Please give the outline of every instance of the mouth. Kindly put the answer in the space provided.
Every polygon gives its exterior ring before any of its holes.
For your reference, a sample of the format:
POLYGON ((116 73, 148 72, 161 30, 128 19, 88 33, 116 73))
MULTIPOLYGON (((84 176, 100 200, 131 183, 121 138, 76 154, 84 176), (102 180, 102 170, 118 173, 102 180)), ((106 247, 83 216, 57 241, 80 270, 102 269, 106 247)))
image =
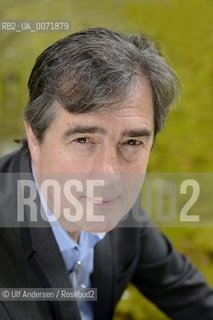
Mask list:
POLYGON ((91 197, 83 196, 82 199, 88 203, 88 202, 92 204, 92 205, 97 207, 101 207, 103 208, 114 204, 119 201, 121 197, 120 196, 108 197, 91 197))

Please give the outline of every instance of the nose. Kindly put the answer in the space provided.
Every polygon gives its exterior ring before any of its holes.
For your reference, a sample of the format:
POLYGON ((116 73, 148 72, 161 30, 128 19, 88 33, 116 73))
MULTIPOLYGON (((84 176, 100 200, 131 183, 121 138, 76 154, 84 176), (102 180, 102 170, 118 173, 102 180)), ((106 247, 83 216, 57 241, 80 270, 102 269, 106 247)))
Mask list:
POLYGON ((106 145, 98 151, 94 160, 93 167, 93 173, 95 172, 102 175, 110 177, 114 180, 120 179, 121 171, 121 166, 118 151, 116 147, 117 146, 112 146, 106 145))

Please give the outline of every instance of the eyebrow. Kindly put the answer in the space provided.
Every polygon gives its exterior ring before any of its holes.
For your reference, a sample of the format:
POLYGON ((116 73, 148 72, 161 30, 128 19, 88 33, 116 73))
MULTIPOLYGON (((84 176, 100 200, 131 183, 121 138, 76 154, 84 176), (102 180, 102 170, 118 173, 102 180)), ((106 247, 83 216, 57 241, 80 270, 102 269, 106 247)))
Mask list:
POLYGON ((87 133, 92 134, 98 133, 103 135, 106 134, 106 130, 102 128, 94 126, 86 126, 78 125, 73 128, 70 128, 65 131, 63 135, 63 139, 66 139, 73 135, 78 134, 83 134, 87 133))
MULTIPOLYGON (((68 128, 64 133, 63 135, 63 139, 65 140, 71 136, 77 134, 94 134, 98 133, 99 134, 104 135, 108 132, 105 129, 100 127, 94 126, 76 125, 76 126, 72 128, 68 128)), ((121 136, 124 137, 132 137, 130 138, 137 137, 142 137, 146 136, 147 137, 151 136, 152 132, 150 130, 146 129, 135 129, 133 130, 126 130, 122 132, 121 136)))
POLYGON ((151 136, 152 132, 150 130, 146 129, 137 129, 133 130, 127 130, 122 133, 122 136, 127 137, 140 137, 147 136, 147 137, 151 136))

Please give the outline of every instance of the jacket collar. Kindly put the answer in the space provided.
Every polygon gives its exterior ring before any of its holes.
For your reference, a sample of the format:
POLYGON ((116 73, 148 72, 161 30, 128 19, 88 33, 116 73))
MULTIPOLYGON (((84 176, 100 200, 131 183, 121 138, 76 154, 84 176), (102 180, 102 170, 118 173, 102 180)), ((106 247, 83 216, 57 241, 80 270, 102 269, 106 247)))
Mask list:
MULTIPOLYGON (((34 223, 29 222, 30 210, 29 206, 25 206, 24 214, 25 218, 24 226, 21 227, 21 232, 24 248, 26 253, 26 257, 30 267, 36 275, 41 287, 58 288, 72 288, 67 270, 51 229, 49 223, 43 219, 44 213, 41 205, 40 204, 39 197, 36 190, 37 195, 35 200, 38 222, 34 223)), ((80 320, 77 304, 75 301, 50 301, 51 308, 54 315, 54 319, 69 320, 71 315, 73 320, 80 320)), ((33 181, 33 177, 31 172, 30 157, 23 151, 21 151, 19 160, 20 166, 19 170, 20 174, 20 179, 28 177, 27 178, 33 181)))

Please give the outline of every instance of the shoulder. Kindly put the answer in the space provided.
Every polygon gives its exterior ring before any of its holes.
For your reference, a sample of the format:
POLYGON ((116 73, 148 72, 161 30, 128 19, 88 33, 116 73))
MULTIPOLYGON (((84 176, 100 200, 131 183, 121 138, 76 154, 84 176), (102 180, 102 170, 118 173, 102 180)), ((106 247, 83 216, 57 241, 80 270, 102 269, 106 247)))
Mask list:
POLYGON ((21 149, 17 151, 15 151, 1 158, 0 159, 0 173, 18 172, 22 171, 23 172, 29 172, 30 170, 30 156, 25 150, 21 149))
POLYGON ((14 171, 12 170, 13 168, 13 164, 14 166, 15 158, 16 160, 18 156, 19 157, 22 152, 21 150, 18 150, 4 156, 5 157, 0 158, 0 173, 9 172, 14 171))
POLYGON ((15 214, 17 211, 17 194, 18 188, 17 181, 21 172, 27 172, 31 166, 27 165, 24 165, 24 168, 22 168, 24 163, 29 163, 29 156, 27 159, 26 151, 20 150, 7 155, 0 159, 0 228, 3 227, 14 226, 15 221, 14 220, 16 215, 15 214))

